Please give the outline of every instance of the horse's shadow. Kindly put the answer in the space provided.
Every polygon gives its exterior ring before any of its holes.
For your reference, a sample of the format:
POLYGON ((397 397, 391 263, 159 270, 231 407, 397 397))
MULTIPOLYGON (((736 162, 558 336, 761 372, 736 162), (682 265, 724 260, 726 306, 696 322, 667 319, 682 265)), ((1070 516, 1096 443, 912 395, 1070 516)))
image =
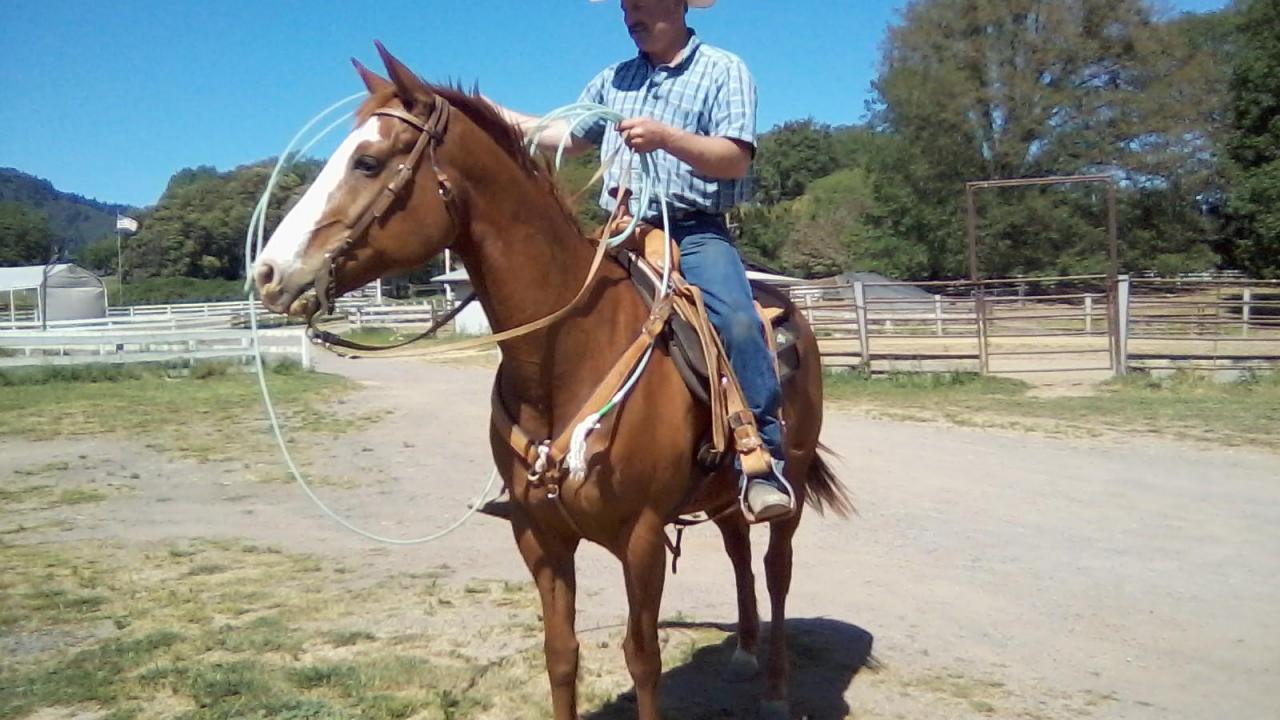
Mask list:
MULTIPOLYGON (((863 628, 828 618, 788 619, 786 625, 791 656, 790 699, 792 716, 821 720, 847 717, 850 711, 845 694, 859 670, 875 665, 871 654, 873 636, 863 628)), ((747 681, 730 681, 727 671, 730 658, 736 646, 736 635, 729 635, 723 642, 698 648, 688 661, 664 672, 661 683, 663 716, 685 720, 709 720, 713 718, 755 718, 764 689, 769 628, 766 624, 760 648, 761 673, 747 681)), ((583 716, 583 720, 632 720, 635 716, 635 696, 632 690, 620 694, 592 713, 583 716)), ((664 622, 662 628, 709 628, 732 631, 734 626, 709 623, 664 622)))

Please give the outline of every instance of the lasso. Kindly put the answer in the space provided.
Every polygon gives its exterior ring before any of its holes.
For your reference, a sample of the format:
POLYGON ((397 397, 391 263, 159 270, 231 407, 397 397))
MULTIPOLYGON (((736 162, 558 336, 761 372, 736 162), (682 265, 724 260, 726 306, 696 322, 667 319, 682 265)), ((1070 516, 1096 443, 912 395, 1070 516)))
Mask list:
MULTIPOLYGON (((390 538, 360 528, 337 514, 318 497, 299 469, 289 450, 267 386, 257 319, 257 297, 252 281, 253 262, 265 244, 265 227, 269 201, 281 174, 335 128, 353 116, 353 111, 347 111, 333 119, 303 144, 307 133, 343 108, 366 97, 366 93, 357 93, 333 104, 307 122, 295 135, 278 158, 252 214, 245 238, 245 292, 248 300, 254 362, 264 403, 276 442, 293 477, 306 494, 325 514, 350 531, 374 541, 396 545, 415 545, 435 541, 455 531, 471 518, 491 492, 497 477, 497 469, 492 471, 482 492, 457 521, 432 535, 408 539, 390 538)), ((565 127, 555 155, 555 167, 559 169, 574 130, 588 123, 602 121, 615 126, 625 117, 604 106, 587 103, 574 103, 557 109, 541 118, 529 132, 531 152, 536 152, 538 139, 556 123, 563 121, 565 127)), ((586 469, 586 438, 598 426, 601 419, 620 404, 641 376, 654 350, 651 344, 625 383, 601 408, 583 420, 573 431, 567 460, 571 474, 582 476, 586 469)), ((652 157, 640 154, 639 208, 647 208, 656 196, 664 227, 669 227, 668 198, 658 189, 659 179, 652 157)), ((634 233, 639 222, 638 216, 633 216, 623 231, 605 240, 611 247, 622 243, 634 233)), ((664 265, 660 293, 670 292, 670 243, 664 243, 664 265)))

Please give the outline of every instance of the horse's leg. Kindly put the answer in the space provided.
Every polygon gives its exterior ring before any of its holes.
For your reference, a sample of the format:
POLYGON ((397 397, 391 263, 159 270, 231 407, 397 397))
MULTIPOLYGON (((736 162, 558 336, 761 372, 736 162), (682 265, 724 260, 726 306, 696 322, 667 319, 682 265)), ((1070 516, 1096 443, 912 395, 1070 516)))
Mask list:
POLYGON ((657 629, 658 617, 665 578, 665 563, 666 557, 662 521, 647 514, 636 523, 627 541, 622 561, 629 606, 629 616, 624 646, 626 661, 636 689, 638 720, 660 720, 658 700, 658 684, 661 672, 661 660, 657 629))
POLYGON ((787 720, 791 717, 788 701, 789 669, 787 643, 785 627, 785 605, 792 575, 792 540, 799 523, 802 507, 802 498, 797 496, 797 512, 790 517, 771 523, 769 545, 765 558, 765 572, 771 607, 770 642, 766 690, 760 716, 765 720, 787 720))
POLYGON ((577 541, 568 542, 532 525, 522 511, 517 508, 513 514, 512 524, 518 548, 535 581, 541 598, 544 629, 544 652, 551 689, 554 720, 577 720, 576 691, 579 657, 579 646, 574 629, 576 580, 574 557, 577 541))
POLYGON ((729 664, 729 677, 734 680, 746 680, 758 672, 759 666, 756 658, 759 634, 759 619, 755 589, 755 579, 752 569, 749 527, 740 514, 733 513, 715 521, 721 533, 726 552, 732 564, 735 576, 738 608, 737 645, 729 664))

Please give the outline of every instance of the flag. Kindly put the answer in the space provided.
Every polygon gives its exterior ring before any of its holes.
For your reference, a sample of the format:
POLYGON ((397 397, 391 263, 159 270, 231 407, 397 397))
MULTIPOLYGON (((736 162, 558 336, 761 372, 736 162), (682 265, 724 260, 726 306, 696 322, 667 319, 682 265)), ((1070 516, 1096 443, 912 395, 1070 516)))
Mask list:
POLYGON ((132 233, 137 232, 139 225, 137 220, 129 217, 120 215, 118 213, 116 223, 116 230, 132 233))

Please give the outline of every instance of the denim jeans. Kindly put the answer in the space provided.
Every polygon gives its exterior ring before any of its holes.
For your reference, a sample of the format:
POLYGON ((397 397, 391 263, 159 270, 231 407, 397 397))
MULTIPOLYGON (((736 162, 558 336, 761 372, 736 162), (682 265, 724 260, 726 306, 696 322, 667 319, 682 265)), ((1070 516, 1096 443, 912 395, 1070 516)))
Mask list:
POLYGON ((775 458, 783 459, 782 428, 778 418, 781 389, 759 318, 755 311, 752 295, 743 264, 722 217, 708 214, 694 213, 672 221, 669 233, 679 245, 681 273, 691 284, 701 289, 710 320, 720 336, 747 402, 755 417, 762 440, 775 458))

